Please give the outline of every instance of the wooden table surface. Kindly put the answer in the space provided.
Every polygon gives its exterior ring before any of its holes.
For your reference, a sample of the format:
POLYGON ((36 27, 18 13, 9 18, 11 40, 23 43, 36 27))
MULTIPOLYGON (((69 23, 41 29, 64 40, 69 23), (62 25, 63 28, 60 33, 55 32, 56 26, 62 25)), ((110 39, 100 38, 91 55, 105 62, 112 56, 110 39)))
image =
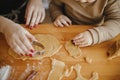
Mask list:
MULTIPOLYGON (((78 63, 82 66, 81 73, 84 77, 89 78, 91 77, 91 73, 95 71, 99 73, 99 80, 120 80, 120 57, 118 57, 110 61, 107 60, 107 53, 106 53, 108 49, 112 44, 114 42, 118 39, 120 39, 120 35, 118 36, 112 40, 99 44, 89 47, 81 48, 81 49, 83 53, 81 57, 82 58, 75 59, 69 56, 68 55, 68 54, 64 48, 64 46, 61 49, 58 53, 51 57, 59 60, 64 61, 66 65, 67 66, 69 67, 78 63), (86 63, 83 57, 88 57, 92 59, 93 60, 91 64, 86 63)), ((45 58, 41 60, 28 60, 24 61, 20 60, 17 60, 10 56, 8 53, 9 46, 8 46, 4 37, 1 33, 0 36, 0 66, 7 65, 11 65, 12 67, 12 73, 10 79, 11 80, 19 80, 25 77, 25 71, 30 71, 28 70, 35 69, 39 72, 35 79, 36 80, 46 80, 51 69, 51 59, 49 58, 45 58)), ((73 25, 69 27, 59 28, 61 27, 55 27, 51 24, 41 24, 36 28, 32 30, 27 29, 33 34, 50 34, 54 36, 64 45, 64 44, 66 41, 72 38, 79 33, 84 31, 90 28, 92 28, 92 26, 77 25, 73 25)), ((64 77, 63 80, 74 80, 76 76, 75 71, 73 71, 70 77, 64 77)))

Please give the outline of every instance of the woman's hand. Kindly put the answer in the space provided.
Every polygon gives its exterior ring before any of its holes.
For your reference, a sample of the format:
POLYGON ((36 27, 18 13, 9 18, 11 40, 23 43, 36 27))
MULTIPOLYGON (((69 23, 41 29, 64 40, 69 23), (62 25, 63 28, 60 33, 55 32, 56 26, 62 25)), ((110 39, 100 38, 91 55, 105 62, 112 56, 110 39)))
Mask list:
POLYGON ((68 26, 72 24, 71 20, 66 16, 62 15, 61 15, 59 16, 58 16, 54 22, 54 25, 57 26, 61 27, 68 26))
POLYGON ((83 32, 79 34, 73 38, 73 43, 78 46, 80 47, 84 47, 89 46, 92 44, 93 40, 92 41, 92 36, 89 31, 84 31, 86 32, 83 32))
POLYGON ((15 24, 10 24, 9 26, 4 29, 4 34, 7 41, 7 42, 12 49, 17 53, 20 55, 24 56, 28 56, 32 57, 34 52, 34 49, 31 44, 31 41, 36 40, 33 35, 32 35, 26 30, 21 26, 19 24, 13 23, 15 24))
POLYGON ((29 0, 28 4, 27 5, 25 16, 26 22, 26 26, 27 26, 31 29, 40 23, 42 23, 45 17, 45 8, 43 7, 42 0, 29 0))

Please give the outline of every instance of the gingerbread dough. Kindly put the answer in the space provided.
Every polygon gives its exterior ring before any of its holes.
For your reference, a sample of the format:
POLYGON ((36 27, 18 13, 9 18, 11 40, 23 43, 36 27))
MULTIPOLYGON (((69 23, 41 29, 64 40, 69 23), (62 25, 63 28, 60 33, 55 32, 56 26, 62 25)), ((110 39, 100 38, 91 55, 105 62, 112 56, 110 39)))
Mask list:
MULTIPOLYGON (((62 46, 61 45, 59 41, 53 36, 48 34, 37 34, 35 35, 34 35, 38 41, 44 45, 45 49, 45 53, 42 55, 37 54, 32 57, 22 56, 20 56, 17 54, 11 49, 8 50, 8 53, 16 59, 20 59, 24 60, 28 59, 33 60, 39 60, 45 57, 50 57, 58 52, 62 46)), ((37 46, 34 46, 35 50, 41 50, 41 48, 37 46)))
POLYGON ((93 72, 92 75, 93 76, 89 79, 84 78, 80 73, 81 67, 79 64, 77 64, 74 66, 75 72, 76 70, 77 78, 74 80, 98 80, 98 73, 97 72, 93 72))
POLYGON ((65 63, 61 61, 54 59, 52 61, 52 70, 50 72, 47 80, 61 80, 63 77, 64 72, 65 68, 65 63))
POLYGON ((89 57, 85 57, 85 61, 90 64, 92 63, 92 59, 89 57))
POLYGON ((69 55, 75 58, 79 57, 82 53, 80 48, 77 46, 74 45, 74 43, 73 45, 71 41, 67 41, 65 44, 65 49, 68 51, 69 55))

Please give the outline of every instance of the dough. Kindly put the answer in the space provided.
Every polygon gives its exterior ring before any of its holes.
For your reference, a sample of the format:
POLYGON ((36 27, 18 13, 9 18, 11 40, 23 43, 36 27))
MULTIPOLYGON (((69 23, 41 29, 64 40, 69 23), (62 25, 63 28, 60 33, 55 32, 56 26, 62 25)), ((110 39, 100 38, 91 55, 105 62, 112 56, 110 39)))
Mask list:
POLYGON ((48 79, 46 80, 61 80, 63 77, 64 72, 65 68, 65 63, 61 61, 59 61, 55 59, 53 59, 52 62, 52 69, 49 74, 48 77, 48 79))
POLYGON ((66 69, 65 73, 64 71, 64 76, 67 77, 69 77, 71 74, 73 70, 73 66, 71 66, 70 69, 66 69))
POLYGON ((61 61, 54 59, 52 59, 52 68, 50 72, 47 80, 62 80, 63 77, 69 77, 71 74, 73 70, 73 66, 70 67, 70 69, 67 69, 65 63, 61 61))
POLYGON ((97 72, 93 72, 92 74, 92 78, 89 79, 91 80, 98 80, 99 78, 99 77, 97 72))
POLYGON ((110 60, 116 57, 120 56, 120 40, 117 41, 109 48, 107 52, 108 54, 108 59, 110 60))
POLYGON ((71 41, 72 40, 68 41, 65 43, 65 49, 68 51, 69 55, 75 58, 79 57, 82 53, 80 48, 79 47, 74 45, 71 41))
MULTIPOLYGON (((45 57, 50 57, 58 52, 62 46, 61 45, 59 41, 53 36, 48 34, 38 34, 34 35, 39 42, 45 46, 45 53, 42 55, 37 54, 32 57, 22 56, 20 56, 17 54, 11 49, 8 50, 8 53, 16 59, 20 59, 24 60, 28 59, 33 60, 39 60, 45 57)), ((35 50, 40 50, 41 48, 37 46, 34 46, 35 50)))
POLYGON ((77 64, 74 66, 75 72, 76 70, 77 78, 74 80, 87 80, 87 79, 83 77, 80 73, 81 67, 79 64, 77 64))
POLYGON ((85 61, 90 64, 92 63, 92 59, 88 57, 85 57, 85 61))
POLYGON ((92 75, 93 76, 89 79, 84 78, 80 73, 81 67, 79 64, 77 64, 74 66, 75 72, 76 70, 77 78, 74 80, 98 80, 99 76, 98 78, 98 73, 97 72, 93 72, 92 75))

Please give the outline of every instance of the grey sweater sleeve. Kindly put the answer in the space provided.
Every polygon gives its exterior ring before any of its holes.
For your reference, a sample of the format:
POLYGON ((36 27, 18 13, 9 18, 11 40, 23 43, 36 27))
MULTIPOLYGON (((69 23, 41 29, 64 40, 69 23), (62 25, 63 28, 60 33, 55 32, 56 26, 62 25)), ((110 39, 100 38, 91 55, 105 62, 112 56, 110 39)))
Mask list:
POLYGON ((100 43, 104 41, 110 40, 111 39, 115 37, 120 34, 120 2, 119 4, 120 0, 108 0, 108 2, 104 10, 104 14, 103 15, 105 16, 105 20, 103 24, 103 25, 96 27, 92 29, 89 29, 89 30, 91 33, 93 37, 93 44, 100 43))

